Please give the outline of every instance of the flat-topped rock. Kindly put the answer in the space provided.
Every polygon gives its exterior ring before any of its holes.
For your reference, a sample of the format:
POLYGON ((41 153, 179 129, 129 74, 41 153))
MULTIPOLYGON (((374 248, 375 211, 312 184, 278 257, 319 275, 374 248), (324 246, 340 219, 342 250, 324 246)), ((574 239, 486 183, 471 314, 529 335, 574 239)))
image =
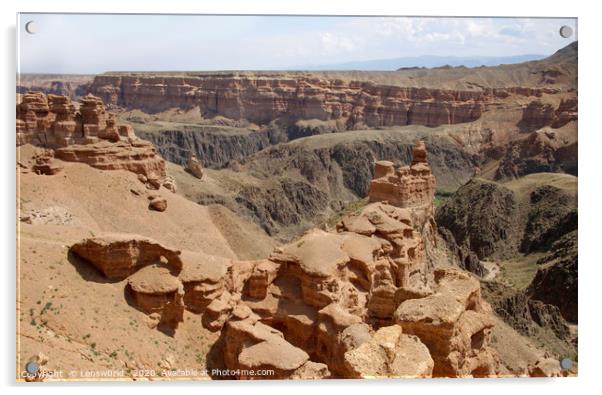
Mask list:
POLYGON ((493 317, 485 310, 481 299, 479 282, 466 273, 456 268, 437 268, 435 272, 434 294, 425 297, 403 301, 394 313, 394 320, 403 328, 403 332, 417 336, 428 348, 434 361, 433 377, 489 377, 497 374, 499 367, 498 353, 489 346, 491 329, 494 324, 493 317))
POLYGON ((228 269, 232 264, 231 259, 213 255, 206 254, 202 252, 196 252, 183 250, 180 256, 182 263, 182 269, 179 275, 180 280, 185 283, 190 282, 204 282, 206 281, 215 283, 224 279, 228 269))
POLYGON ((395 312, 395 318, 397 322, 410 324, 422 323, 434 326, 452 326, 459 318, 465 309, 464 305, 444 294, 434 294, 424 298, 414 299, 403 301, 395 312))
MULTIPOLYGON (((282 248, 284 260, 296 262, 305 274, 318 276, 327 277, 333 274, 336 270, 338 266, 344 264, 349 261, 349 256, 340 248, 345 240, 344 236, 325 232, 317 229, 314 229, 298 240, 282 248)), ((281 259, 280 255, 277 259, 281 259)))
POLYGON ((150 238, 134 234, 114 233, 105 233, 98 236, 85 239, 71 246, 70 251, 94 265, 98 269, 108 278, 125 278, 134 272, 140 267, 159 262, 163 256, 167 261, 170 267, 177 271, 181 270, 182 264, 180 257, 180 251, 167 247, 150 238))
POLYGON ((226 325, 222 334, 226 340, 224 348, 224 362, 229 369, 270 369, 274 370, 274 375, 260 378, 288 378, 309 360, 309 355, 301 349, 287 342, 281 332, 252 318, 246 318, 242 320, 230 320, 226 325))
POLYGON ((280 337, 274 336, 266 340, 246 348, 239 354, 238 358, 240 365, 250 369, 257 369, 266 366, 273 366, 275 369, 283 371, 290 371, 298 369, 308 360, 309 356, 301 349, 293 346, 280 337))
POLYGON ((163 294, 177 291, 183 287, 182 284, 178 278, 172 274, 169 268, 163 265, 153 264, 142 268, 128 278, 128 283, 133 291, 148 294, 163 294))

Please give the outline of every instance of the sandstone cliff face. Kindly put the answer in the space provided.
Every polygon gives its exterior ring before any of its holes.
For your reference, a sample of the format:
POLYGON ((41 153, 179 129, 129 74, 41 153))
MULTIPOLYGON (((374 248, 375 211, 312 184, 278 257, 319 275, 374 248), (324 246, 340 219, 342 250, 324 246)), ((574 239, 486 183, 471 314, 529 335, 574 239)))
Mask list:
POLYGON ((174 107, 185 108, 200 107, 201 113, 209 117, 219 115, 234 119, 244 119, 262 125, 284 116, 297 119, 342 120, 350 129, 357 125, 378 126, 411 125, 434 126, 470 122, 479 118, 489 105, 510 95, 540 96, 544 93, 556 93, 553 89, 516 88, 498 89, 487 89, 479 91, 460 91, 379 85, 369 82, 334 80, 307 77, 279 75, 255 76, 231 74, 192 74, 184 76, 123 75, 97 75, 89 90, 109 104, 141 109, 147 112, 160 112, 174 107))
POLYGON ((36 92, 23 95, 22 100, 17 106, 17 146, 31 144, 53 150, 56 158, 66 161, 82 162, 103 170, 123 169, 161 181, 166 178, 166 168, 165 161, 157 155, 154 147, 148 142, 137 138, 131 126, 117 124, 114 115, 105 111, 103 103, 99 98, 89 95, 79 99, 78 110, 68 97, 36 92))

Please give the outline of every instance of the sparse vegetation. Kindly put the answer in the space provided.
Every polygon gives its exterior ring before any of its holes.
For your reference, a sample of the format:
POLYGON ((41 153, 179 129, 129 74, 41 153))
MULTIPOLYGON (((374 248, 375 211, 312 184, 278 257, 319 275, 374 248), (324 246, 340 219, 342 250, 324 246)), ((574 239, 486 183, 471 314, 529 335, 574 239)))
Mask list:
POLYGON ((322 224, 317 227, 324 228, 331 228, 335 227, 338 222, 345 216, 355 213, 361 210, 365 206, 369 203, 369 198, 367 197, 352 202, 347 205, 344 209, 336 213, 329 218, 322 224))

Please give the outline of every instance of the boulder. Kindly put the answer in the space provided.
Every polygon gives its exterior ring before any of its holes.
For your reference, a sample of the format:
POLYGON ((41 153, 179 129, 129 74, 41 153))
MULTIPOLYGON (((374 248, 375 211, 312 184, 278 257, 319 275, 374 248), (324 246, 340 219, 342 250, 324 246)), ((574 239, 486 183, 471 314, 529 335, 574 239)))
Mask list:
POLYGON ((63 170, 64 166, 59 163, 55 160, 51 151, 48 151, 38 154, 34 157, 34 164, 32 168, 33 172, 40 175, 54 175, 58 173, 63 170))
POLYGON ((203 171, 201 162, 197 159, 197 158, 193 153, 189 159, 186 168, 186 170, 197 178, 202 180, 203 175, 203 171))
POLYGON ((534 377, 560 377, 565 376, 561 370, 560 362, 554 358, 548 357, 542 357, 533 364, 528 367, 529 376, 534 377))
POLYGON ((161 197, 155 197, 149 201, 149 209, 156 211, 163 212, 167 209, 167 201, 165 198, 161 197))

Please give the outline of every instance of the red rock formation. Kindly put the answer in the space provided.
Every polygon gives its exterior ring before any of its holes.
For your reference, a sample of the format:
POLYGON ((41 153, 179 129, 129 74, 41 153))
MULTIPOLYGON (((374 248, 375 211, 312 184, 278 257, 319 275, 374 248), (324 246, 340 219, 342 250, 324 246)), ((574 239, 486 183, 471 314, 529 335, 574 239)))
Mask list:
MULTIPOLYGON (((426 158, 426 150, 424 142, 418 141, 413 149, 413 159, 410 166, 403 166, 396 170, 392 162, 384 161, 380 161, 375 163, 374 179, 370 182, 369 198, 371 202, 383 201, 395 206, 405 208, 416 208, 423 207, 432 208, 432 204, 435 192, 435 178, 432 174, 426 158)), ((433 210, 428 210, 431 214, 433 210)))
POLYGON ((470 376, 481 377, 494 376, 498 369, 498 360, 497 353, 489 347, 490 332, 493 322, 488 306, 481 299, 479 281, 469 274, 453 268, 435 269, 434 276, 434 294, 421 298, 412 298, 401 303, 394 314, 396 322, 403 328, 404 333, 416 335, 429 349, 434 361, 433 377, 461 377, 470 376))
MULTIPOLYGON (((230 297, 229 303, 218 302, 220 318, 228 328, 234 310, 241 305, 248 307, 262 322, 278 330, 290 345, 303 349, 312 361, 326 364, 334 377, 445 377, 492 376, 498 373, 498 355, 489 345, 490 330, 494 322, 489 307, 481 298, 479 281, 458 269, 437 269, 432 272, 427 268, 424 242, 415 222, 416 212, 431 214, 434 180, 428 167, 424 144, 416 144, 412 166, 415 172, 402 182, 393 176, 393 181, 405 186, 397 193, 405 198, 397 200, 404 208, 378 202, 370 204, 357 213, 344 217, 337 226, 337 233, 314 229, 298 240, 275 250, 267 261, 252 262, 253 270, 245 269, 246 293, 239 302, 230 297)), ((244 352, 244 345, 241 350, 227 349, 227 367, 236 367, 236 356, 244 352)), ((375 173, 378 180, 391 174, 388 166, 377 166, 375 173)))
POLYGON ((299 374, 298 369, 305 370, 304 366, 309 360, 309 355, 303 350, 292 345, 284 339, 283 333, 260 322, 258 317, 247 306, 236 306, 231 318, 225 326, 223 334, 226 341, 224 347, 224 362, 229 369, 252 371, 268 370, 274 372, 268 376, 251 376, 243 373, 236 378, 261 379, 279 379, 286 378, 299 374))
POLYGON ((263 299, 267 296, 268 288, 271 285, 278 274, 278 270, 280 266, 276 263, 269 260, 262 260, 255 263, 251 275, 246 283, 246 293, 249 297, 257 299, 263 299))
MULTIPOLYGON (((114 170, 123 169, 157 179, 159 186, 166 182, 166 163, 158 154, 152 144, 136 137, 131 126, 117 124, 113 114, 106 112, 101 99, 90 95, 80 98, 78 111, 67 96, 46 95, 38 92, 25 94, 17 107, 17 145, 32 144, 55 150, 55 158, 67 161, 82 162, 103 170, 114 170)), ((175 185, 170 181, 168 189, 175 190, 175 185)))
POLYGON ((38 144, 50 148, 62 147, 72 144, 83 144, 96 142, 102 139, 117 141, 120 137, 119 132, 123 132, 123 137, 135 138, 132 129, 124 125, 116 126, 114 115, 106 112, 100 98, 89 95, 81 99, 78 112, 67 96, 48 95, 38 92, 30 92, 23 95, 21 103, 17 104, 17 145, 28 143, 38 144))
MULTIPOLYGON (((420 231, 424 243, 431 246, 436 246, 436 224, 434 220, 434 206, 433 202, 435 191, 435 178, 428 163, 426 149, 424 142, 418 141, 413 148, 413 158, 411 164, 395 169, 392 162, 384 161, 379 161, 375 163, 374 177, 370 183, 368 195, 370 202, 382 202, 399 207, 409 209, 414 227, 420 231)), ((433 264, 434 257, 430 253, 427 258, 429 266, 433 264)))
MULTIPOLYGON (((416 219, 432 212, 434 179, 429 170, 424 145, 417 143, 409 173, 396 176, 387 165, 376 167, 376 179, 403 186, 393 197, 406 207, 374 202, 343 218, 332 231, 313 229, 297 240, 276 249, 267 259, 255 261, 233 261, 196 252, 181 253, 135 235, 123 235, 88 239, 73 246, 70 250, 88 260, 109 277, 131 275, 128 282, 137 305, 159 323, 164 322, 174 328, 181 319, 184 308, 201 315, 203 326, 213 331, 221 331, 223 362, 233 377, 244 379, 350 377, 487 377, 499 374, 499 357, 489 344, 494 320, 489 306, 481 298, 479 280, 454 267, 432 269, 427 266, 424 240, 416 219), (257 377, 252 372, 269 369, 274 375, 257 377), (146 266, 165 256, 164 265, 146 266)), ((544 374, 549 370, 542 364, 532 367, 532 374, 544 374)))
POLYGON ((362 378, 422 378, 431 377, 433 369, 433 361, 427 347, 415 336, 402 334, 402 328, 397 325, 380 328, 369 341, 365 342, 355 349, 344 354, 346 367, 351 373, 351 377, 362 378))
POLYGON ((33 159, 35 163, 32 168, 33 172, 37 174, 44 175, 53 175, 59 173, 64 167, 58 163, 54 159, 54 153, 50 150, 47 150, 35 155, 33 159))
POLYGON ((191 311, 201 313, 213 300, 217 300, 226 291, 226 275, 232 263, 227 259, 198 252, 183 251, 181 255, 181 259, 183 263, 183 267, 179 277, 183 284, 185 293, 184 300, 187 309, 191 311))
POLYGON ((144 267, 128 278, 128 285, 136 306, 156 320, 157 325, 165 325, 172 330, 177 328, 178 324, 183 321, 184 305, 183 299, 184 293, 184 288, 180 280, 171 273, 170 268, 160 264, 155 264, 144 267))
POLYGON ((182 262, 180 256, 180 251, 166 247, 151 239, 142 236, 129 234, 107 233, 102 235, 85 239, 71 246, 70 251, 89 262, 104 274, 108 278, 124 278, 132 274, 140 267, 160 261, 162 256, 166 259, 170 267, 178 271, 182 269, 182 262))
MULTIPOLYGON (((403 209, 376 203, 368 206, 355 216, 343 219, 338 228, 338 234, 315 230, 306 233, 301 239, 275 250, 268 260, 244 263, 238 271, 237 277, 245 282, 246 286, 236 286, 240 290, 244 290, 241 302, 232 296, 241 291, 231 288, 227 295, 213 301, 207 306, 204 314, 208 316, 205 325, 214 330, 228 323, 237 305, 247 305, 263 322, 281 331, 288 342, 308 353, 314 362, 326 363, 329 371, 340 377, 368 376, 371 372, 354 363, 355 371, 345 364, 345 355, 371 339, 374 333, 370 325, 391 324, 396 305, 407 297, 429 295, 424 276, 425 262, 424 247, 417 232, 413 229, 410 211, 403 209)), ((389 374, 402 376, 410 373, 400 368, 400 363, 393 358, 382 362, 383 366, 380 371, 391 368, 389 374)), ((417 375, 429 375, 433 362, 427 354, 418 354, 420 370, 417 375)), ((415 340, 409 341, 404 334, 400 344, 415 345, 415 340)), ((234 262, 233 269, 240 265, 234 262)))
POLYGON ((114 143, 104 140, 96 143, 88 144, 75 144, 55 149, 55 156, 60 159, 69 162, 81 162, 102 170, 127 170, 135 173, 157 178, 160 187, 162 181, 166 176, 166 166, 165 162, 156 152, 155 148, 152 144, 144 140, 138 139, 131 142, 120 141, 114 143))
POLYGON ((486 89, 478 91, 460 91, 377 85, 370 82, 331 80, 305 76, 269 75, 242 75, 224 73, 176 76, 128 75, 97 75, 89 90, 109 104, 141 109, 148 112, 158 112, 173 108, 190 108, 198 106, 205 116, 219 115, 234 119, 246 119, 255 123, 268 123, 277 118, 284 116, 300 119, 341 120, 351 128, 355 125, 387 126, 412 124, 430 126, 468 122, 478 119, 487 107, 510 95, 540 96, 544 93, 556 93, 551 89, 511 88, 503 89, 486 89))

